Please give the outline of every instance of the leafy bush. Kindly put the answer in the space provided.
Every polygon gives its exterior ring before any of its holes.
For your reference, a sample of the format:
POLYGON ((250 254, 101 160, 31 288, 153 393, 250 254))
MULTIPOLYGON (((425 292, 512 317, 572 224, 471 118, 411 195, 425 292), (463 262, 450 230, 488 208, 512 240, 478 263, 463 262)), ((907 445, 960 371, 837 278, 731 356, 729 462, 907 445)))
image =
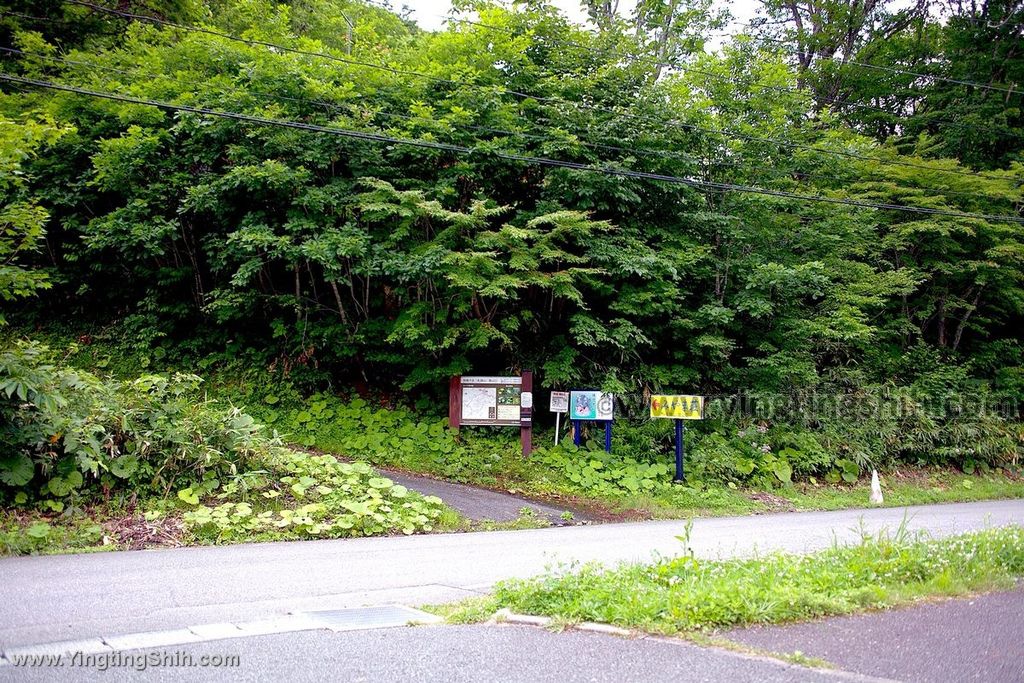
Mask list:
POLYGON ((75 370, 50 362, 47 348, 21 341, 0 351, 0 417, 4 421, 0 441, 4 454, 0 462, 0 495, 19 504, 34 498, 59 511, 67 501, 125 491, 141 496, 153 494, 165 495, 178 485, 245 470, 246 461, 272 445, 252 418, 237 409, 206 401, 199 395, 200 377, 184 374, 144 376, 130 381, 105 381, 89 373, 75 370))
POLYGON ((556 447, 536 449, 533 459, 564 476, 570 487, 581 492, 603 496, 624 496, 651 493, 662 490, 669 486, 671 479, 669 466, 666 462, 654 463, 641 462, 633 458, 605 452, 596 442, 590 442, 584 447, 577 447, 571 444, 561 444, 556 447))
POLYGON ((447 419, 423 419, 408 409, 373 407, 360 397, 347 402, 339 398, 321 394, 282 407, 276 394, 271 396, 269 409, 256 407, 256 412, 287 440, 308 447, 313 446, 376 464, 432 473, 454 481, 494 484, 502 477, 531 477, 529 464, 523 462, 515 442, 508 434, 488 434, 467 430, 457 433, 447 427, 447 419))
MULTIPOLYGON (((18 342, 0 352, 0 415, 3 419, 2 445, 6 455, 0 461, 1 500, 50 514, 61 513, 60 521, 36 514, 0 537, 0 551, 11 553, 38 552, 51 547, 74 548, 96 544, 100 528, 80 515, 82 504, 118 497, 145 505, 152 520, 188 506, 184 519, 189 530, 199 540, 214 542, 267 539, 352 536, 428 531, 448 512, 439 499, 418 495, 378 475, 365 463, 344 464, 333 458, 283 449, 245 412, 201 397, 199 378, 190 374, 148 375, 132 380, 107 380, 51 362, 46 347, 18 342)), ((313 405, 319 420, 331 415, 318 404, 313 405)))

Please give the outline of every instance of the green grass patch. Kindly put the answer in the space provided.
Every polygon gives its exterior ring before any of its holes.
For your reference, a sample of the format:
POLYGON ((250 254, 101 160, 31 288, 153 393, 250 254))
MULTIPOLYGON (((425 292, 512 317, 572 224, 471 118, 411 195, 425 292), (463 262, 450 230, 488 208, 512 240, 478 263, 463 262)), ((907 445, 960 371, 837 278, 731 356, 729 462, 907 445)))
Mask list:
POLYGON ((954 596, 972 592, 1011 587, 1016 577, 1024 576, 1024 528, 1007 526, 938 540, 908 533, 903 527, 892 534, 864 535, 858 543, 807 555, 776 553, 750 559, 700 560, 689 554, 648 564, 627 564, 611 570, 595 565, 550 572, 537 578, 501 582, 490 598, 447 608, 444 615, 455 622, 475 619, 504 606, 518 613, 550 616, 571 622, 595 621, 662 634, 676 634, 758 624, 779 623, 888 607, 931 596, 954 596))
POLYGON ((457 602, 426 605, 419 608, 442 617, 449 623, 454 624, 466 624, 479 623, 490 619, 497 609, 494 597, 490 595, 470 598, 457 602))
MULTIPOLYGON (((1024 498, 1024 480, 997 473, 968 475, 950 470, 915 470, 905 469, 880 474, 886 507, 958 502, 967 502, 998 499, 1024 498)), ((870 485, 865 482, 854 486, 841 486, 802 484, 778 493, 798 509, 819 510, 832 510, 869 506, 870 485)))
POLYGON ((95 520, 84 516, 70 519, 60 519, 37 514, 27 514, 10 511, 0 511, 0 556, 11 555, 46 554, 65 552, 93 552, 119 549, 118 545, 108 542, 104 543, 104 527, 95 520))

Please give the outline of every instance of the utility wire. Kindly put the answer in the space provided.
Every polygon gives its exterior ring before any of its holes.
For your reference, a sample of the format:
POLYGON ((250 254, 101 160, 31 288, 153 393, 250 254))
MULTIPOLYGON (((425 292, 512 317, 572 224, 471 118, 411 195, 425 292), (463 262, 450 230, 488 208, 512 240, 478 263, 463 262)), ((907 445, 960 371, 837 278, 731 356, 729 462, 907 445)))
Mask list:
MULTIPOLYGON (((659 158, 665 156, 674 157, 698 165, 731 166, 746 170, 765 172, 775 177, 790 180, 818 180, 832 183, 845 182, 845 179, 802 171, 760 166, 741 159, 708 161, 688 154, 672 150, 640 149, 591 142, 577 138, 569 140, 556 139, 549 136, 532 134, 526 132, 466 124, 448 123, 444 124, 457 129, 472 130, 550 143, 576 144, 586 147, 659 158)), ((301 98, 275 93, 263 93, 248 89, 241 89, 232 83, 235 95, 244 95, 268 101, 288 102, 319 107, 349 116, 362 114, 422 122, 422 117, 376 109, 361 110, 354 105, 342 105, 322 100, 301 98)), ((172 80, 169 74, 157 74, 136 69, 130 71, 111 66, 50 55, 32 53, 10 47, 0 46, 0 52, 48 61, 53 63, 85 67, 119 74, 135 80, 139 78, 172 80)), ((964 196, 977 198, 979 193, 949 190, 940 190, 942 195, 964 196)), ((910 192, 919 191, 930 192, 932 188, 900 185, 896 189, 910 192)))
MULTIPOLYGON (((862 208, 898 211, 917 214, 1024 224, 1024 217, 985 214, 855 200, 817 195, 808 195, 764 188, 726 183, 696 180, 682 177, 607 167, 597 167, 582 163, 489 150, 484 152, 498 158, 530 164, 689 186, 693 188, 770 196, 804 201, 825 203, 862 208)), ((164 102, 93 90, 21 77, 0 72, 0 80, 42 88, 173 111, 179 111, 240 121, 334 135, 355 139, 446 151, 458 154, 471 154, 480 150, 464 146, 419 139, 403 139, 375 133, 323 126, 282 119, 272 119, 233 112, 164 102)))
MULTIPOLYGON (((676 70, 680 72, 697 74, 718 81, 729 81, 728 76, 684 65, 676 64, 632 53, 612 53, 610 57, 620 57, 627 61, 676 70)), ((890 114, 889 110, 879 106, 844 99, 821 96, 817 98, 832 105, 843 105, 890 114)), ((754 83, 749 86, 754 89, 793 94, 799 94, 808 92, 798 87, 754 83)), ((449 21, 513 35, 518 35, 513 30, 464 19, 450 18, 449 21)), ((551 39, 552 43, 589 51, 599 55, 600 50, 591 46, 567 40, 551 39)), ((944 119, 935 119, 934 122, 962 129, 992 128, 986 125, 970 125, 944 119)), ((1013 131, 1014 136, 1021 135, 1013 131)))
MULTIPOLYGON (((676 150, 639 149, 587 141, 576 136, 572 139, 558 139, 551 136, 484 126, 446 122, 445 125, 458 129, 471 130, 551 143, 571 144, 629 154, 660 157, 669 156, 700 165, 706 162, 702 159, 676 150)), ((415 115, 397 113, 379 109, 360 109, 354 104, 344 105, 322 100, 299 98, 277 93, 262 93, 248 89, 240 90, 235 86, 235 93, 272 101, 285 101, 317 106, 347 115, 364 113, 371 116, 380 116, 421 122, 423 118, 415 115)), ((61 64, 91 68, 119 74, 135 79, 141 76, 150 79, 171 79, 171 75, 148 72, 137 69, 130 71, 112 66, 48 55, 28 52, 7 46, 0 46, 0 52, 61 64)), ((713 162, 717 164, 740 166, 756 170, 770 170, 737 160, 713 162)), ((540 130, 539 126, 530 123, 533 129, 540 130)))
MULTIPOLYGON (((973 81, 919 72, 905 69, 850 60, 822 55, 815 55, 816 60, 834 62, 840 66, 852 66, 869 70, 909 76, 916 78, 959 85, 986 91, 999 92, 1017 96, 1024 96, 1024 91, 1014 86, 1004 87, 973 81)), ((796 48, 785 40, 760 35, 750 37, 758 41, 772 43, 784 46, 790 54, 796 52, 796 48)), ((734 38, 747 34, 740 33, 730 36, 734 38)))
MULTIPOLYGON (((1014 95, 1024 95, 1024 91, 1011 87, 1007 88, 971 81, 922 73, 891 67, 835 58, 816 54, 817 59, 874 70, 906 75, 967 86, 985 90, 1002 92, 1014 95)), ((97 11, 115 12, 119 15, 131 15, 132 19, 153 20, 157 18, 117 11, 87 2, 72 0, 65 0, 70 4, 79 5, 97 11)), ((434 16, 458 23, 465 23, 490 30, 512 33, 509 29, 435 13, 434 16)), ((681 67, 670 63, 652 62, 650 63, 685 71, 692 71, 721 80, 722 76, 710 72, 696 71, 689 67, 681 67)), ((785 40, 764 36, 749 36, 759 41, 775 43, 787 47, 792 52, 794 48, 785 40)), ((4 15, 30 20, 44 20, 44 18, 3 10, 4 15)), ((883 108, 845 100, 831 100, 832 102, 866 107, 883 111, 888 111, 883 108)), ((744 32, 734 33, 723 32, 710 35, 735 39, 741 36, 750 35, 744 32)), ((394 13, 394 8, 367 0, 363 0, 366 4, 394 13)), ((760 86, 787 91, 796 91, 796 89, 779 86, 760 86)), ((647 29, 664 28, 662 24, 650 24, 647 29)), ((590 46, 568 43, 586 49, 594 50, 590 46)), ((185 25, 163 22, 184 29, 185 25)), ((252 42, 269 45, 260 41, 252 42)))
MULTIPOLYGON (((611 54, 615 57, 622 57, 628 61, 645 63, 649 66, 669 69, 688 74, 698 74, 717 81, 727 81, 728 77, 722 75, 667 61, 663 61, 650 57, 629 52, 611 54)), ((482 23, 475 20, 440 14, 433 14, 450 22, 514 36, 519 35, 514 30, 482 23)), ((857 108, 885 114, 892 114, 889 110, 877 105, 835 97, 826 97, 822 96, 818 98, 830 104, 839 104, 853 106, 857 108)), ((798 93, 806 92, 801 88, 786 86, 759 84, 751 84, 752 88, 789 93, 798 93)), ((569 40, 553 39, 553 43, 590 51, 596 54, 600 51, 591 46, 569 40)), ((933 123, 940 123, 957 128, 970 129, 978 128, 978 125, 969 125, 945 119, 935 119, 933 123)), ((386 6, 369 0, 364 0, 370 4, 383 9, 390 9, 386 6)), ((89 5, 89 3, 73 0, 68 0, 76 4, 89 5)), ((988 130, 992 126, 979 126, 988 130)), ((999 131, 1005 135, 1007 131, 999 131)), ((1014 136, 1020 136, 1015 131, 1014 136)))
POLYGON ((365 62, 323 53, 287 47, 265 41, 244 38, 204 28, 175 23, 154 17, 115 10, 79 0, 65 0, 65 2, 123 18, 154 23, 186 31, 201 33, 253 46, 260 46, 275 50, 385 71, 397 75, 410 76, 460 87, 466 87, 514 96, 519 98, 571 106, 577 108, 608 113, 616 117, 627 117, 646 121, 658 125, 664 125, 756 142, 765 142, 792 149, 800 149, 887 165, 900 166, 948 174, 981 177, 977 172, 952 169, 943 169, 897 160, 888 160, 847 151, 829 149, 780 139, 756 136, 726 129, 716 129, 671 119, 663 120, 592 104, 580 104, 557 97, 542 96, 509 89, 499 86, 493 87, 442 78, 414 71, 365 62))
MULTIPOLYGON (((1002 92, 1017 95, 1024 94, 1021 90, 990 85, 976 82, 921 73, 895 68, 830 57, 823 55, 814 55, 820 60, 833 61, 841 64, 935 80, 968 86, 986 90, 1002 92)), ((679 71, 697 73, 718 80, 725 80, 722 75, 657 60, 641 55, 623 53, 612 56, 626 57, 631 61, 642 61, 655 66, 671 68, 679 71)), ((514 30, 477 21, 439 14, 432 15, 444 19, 451 23, 459 23, 513 35, 517 35, 514 30)), ((821 98, 831 103, 855 106, 886 112, 884 108, 850 100, 821 98)), ((596 48, 571 41, 556 39, 552 42, 597 52, 596 48)), ((792 48, 787 41, 766 36, 749 36, 755 40, 775 43, 792 48)), ((782 86, 761 85, 757 87, 788 92, 799 92, 800 89, 782 86)), ((711 35, 735 39, 749 34, 744 32, 734 33, 724 32, 711 35)), ((644 30, 672 28, 668 24, 648 24, 644 30)), ((368 4, 389 11, 394 11, 385 5, 368 0, 362 0, 368 4)), ((938 121, 946 124, 961 125, 956 122, 938 121)))
MULTIPOLYGON (((822 55, 815 55, 816 59, 839 63, 842 66, 850 66, 928 79, 935 81, 967 86, 983 90, 1001 92, 1019 96, 1024 95, 1024 91, 1014 85, 1003 87, 974 81, 959 79, 933 74, 927 74, 900 68, 878 65, 822 55)), ((764 25, 754 26, 752 22, 748 22, 736 25, 746 30, 730 32, 729 31, 710 33, 708 37, 717 37, 735 39, 741 37, 749 37, 755 40, 773 43, 787 47, 791 52, 796 50, 787 40, 749 33, 749 29, 757 29, 764 25)), ((672 28, 670 24, 658 23, 651 23, 646 26, 645 30, 652 30, 672 28)), ((371 0, 362 0, 369 4, 386 9, 386 7, 371 0)))
MULTIPOLYGON (((873 70, 882 71, 955 84, 986 90, 1006 93, 1019 96, 1024 95, 1024 91, 1014 85, 1004 87, 973 81, 959 79, 932 74, 927 74, 899 68, 879 65, 823 55, 815 55, 816 59, 840 63, 841 67, 848 65, 873 70)), ((735 39, 741 37, 749 37, 759 41, 775 43, 787 47, 791 51, 795 50, 788 40, 759 35, 752 35, 748 30, 760 28, 768 24, 760 24, 755 26, 752 20, 748 22, 737 24, 743 31, 726 31, 709 33, 707 37, 717 37, 735 39)), ((651 23, 644 26, 645 31, 670 29, 674 27, 671 23, 651 23)), ((386 10, 393 11, 388 7, 373 0, 362 0, 366 3, 386 10)), ((445 15, 434 15, 442 18, 451 19, 445 15)), ((990 24, 989 28, 998 28, 1004 25, 994 26, 990 24)))

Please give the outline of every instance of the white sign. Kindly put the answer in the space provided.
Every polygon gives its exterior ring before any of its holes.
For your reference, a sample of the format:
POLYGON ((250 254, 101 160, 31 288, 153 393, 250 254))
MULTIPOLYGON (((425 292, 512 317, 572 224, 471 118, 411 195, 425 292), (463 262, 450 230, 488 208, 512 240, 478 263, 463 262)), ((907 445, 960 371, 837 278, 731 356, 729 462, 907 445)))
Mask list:
POLYGON ((533 407, 533 397, 532 392, 522 392, 520 395, 520 404, 522 408, 528 409, 533 407))
POLYGON ((522 383, 522 378, 518 376, 510 376, 506 377, 498 376, 463 376, 460 382, 464 385, 470 384, 473 385, 518 385, 522 383))
POLYGON ((497 406, 497 392, 495 387, 462 387, 462 415, 464 420, 497 420, 496 410, 497 406))
POLYGON ((562 392, 552 391, 550 395, 550 407, 549 409, 551 412, 562 413, 568 412, 569 404, 569 392, 562 392))

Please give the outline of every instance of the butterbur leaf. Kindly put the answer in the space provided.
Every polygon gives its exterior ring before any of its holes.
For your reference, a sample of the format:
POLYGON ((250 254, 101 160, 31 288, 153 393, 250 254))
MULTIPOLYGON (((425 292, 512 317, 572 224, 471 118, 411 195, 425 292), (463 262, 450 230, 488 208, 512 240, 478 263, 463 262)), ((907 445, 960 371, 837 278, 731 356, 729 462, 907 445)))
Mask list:
POLYGON ((179 490, 177 494, 178 498, 191 505, 199 505, 199 498, 197 493, 190 487, 179 490))
POLYGON ((792 479, 792 467, 786 460, 778 460, 773 467, 773 472, 780 481, 784 483, 790 483, 792 479))
POLYGON ((54 477, 48 481, 47 488, 54 496, 61 497, 68 495, 73 489, 67 479, 60 477, 54 477))
POLYGON ((739 459, 734 466, 734 467, 739 474, 748 475, 754 471, 755 464, 751 459, 739 459))
POLYGON ((45 522, 37 522, 28 527, 26 534, 31 537, 37 539, 44 539, 49 535, 51 528, 49 524, 45 522))
POLYGON ((124 456, 111 460, 109 467, 111 473, 117 477, 122 479, 130 477, 138 469, 139 463, 138 459, 133 456, 124 456))
POLYGON ((855 483, 860 473, 860 469, 856 462, 847 459, 837 460, 836 464, 840 469, 842 479, 848 483, 855 483))
POLYGON ((17 453, 0 458, 0 481, 10 486, 19 487, 26 485, 32 479, 34 472, 34 465, 29 457, 20 453, 17 453))

